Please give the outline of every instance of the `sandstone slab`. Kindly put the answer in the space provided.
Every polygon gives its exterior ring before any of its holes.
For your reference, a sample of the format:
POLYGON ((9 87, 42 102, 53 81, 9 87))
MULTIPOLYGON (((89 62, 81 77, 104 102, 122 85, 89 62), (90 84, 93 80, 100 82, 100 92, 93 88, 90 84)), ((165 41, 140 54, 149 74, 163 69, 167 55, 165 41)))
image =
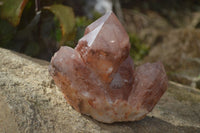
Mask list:
POLYGON ((35 132, 40 133, 57 133, 61 132, 64 133, 70 132, 74 133, 81 132, 89 133, 87 132, 100 133, 98 132, 107 133, 136 133, 140 132, 153 133, 164 133, 162 132, 171 133, 196 133, 200 132, 200 118, 199 114, 200 110, 200 92, 196 90, 191 90, 188 86, 184 86, 173 82, 169 82, 169 87, 167 91, 153 110, 145 119, 137 122, 132 122, 108 124, 99 123, 91 118, 80 114, 70 107, 66 102, 63 95, 53 82, 53 81, 48 72, 48 62, 39 60, 11 51, 0 48, 0 95, 4 98, 0 102, 6 104, 8 110, 5 111, 6 108, 0 108, 0 112, 10 112, 11 116, 9 113, 0 115, 0 120, 4 120, 6 123, 5 116, 7 120, 11 119, 10 125, 4 124, 5 125, 0 124, 0 129, 12 128, 15 129, 17 128, 19 132, 25 132, 30 133, 35 132))

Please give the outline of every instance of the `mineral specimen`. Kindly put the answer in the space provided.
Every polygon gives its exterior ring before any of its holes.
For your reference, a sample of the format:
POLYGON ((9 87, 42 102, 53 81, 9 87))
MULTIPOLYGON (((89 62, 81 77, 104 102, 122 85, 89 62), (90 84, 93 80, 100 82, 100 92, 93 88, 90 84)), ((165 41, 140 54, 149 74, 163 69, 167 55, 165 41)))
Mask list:
POLYGON ((163 65, 159 62, 150 64, 150 63, 145 64, 136 68, 135 69, 131 58, 129 55, 130 44, 128 35, 113 12, 108 12, 102 17, 94 22, 86 28, 84 36, 79 41, 75 49, 65 46, 60 48, 60 49, 52 58, 49 70, 57 86, 60 87, 68 103, 78 112, 92 116, 96 120, 106 123, 110 123, 120 121, 130 121, 139 120, 145 117, 146 114, 151 111, 167 88, 167 77, 163 65))

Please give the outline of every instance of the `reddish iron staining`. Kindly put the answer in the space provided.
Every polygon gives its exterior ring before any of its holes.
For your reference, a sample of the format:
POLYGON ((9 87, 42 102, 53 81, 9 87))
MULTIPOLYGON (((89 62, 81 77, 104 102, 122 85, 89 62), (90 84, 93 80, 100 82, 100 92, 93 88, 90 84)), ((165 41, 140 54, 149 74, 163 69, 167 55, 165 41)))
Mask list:
POLYGON ((66 46, 61 48, 52 58, 49 71, 58 87, 60 87, 68 102, 74 109, 81 113, 89 115, 95 119, 102 122, 109 123, 120 121, 130 121, 139 120, 145 117, 146 114, 150 112, 167 89, 167 77, 163 66, 161 62, 153 63, 147 63, 136 68, 135 68, 132 60, 129 54, 130 47, 129 38, 125 30, 116 17, 112 12, 108 12, 102 17, 87 27, 85 31, 85 35, 80 39, 78 44, 75 49, 70 48, 66 46))

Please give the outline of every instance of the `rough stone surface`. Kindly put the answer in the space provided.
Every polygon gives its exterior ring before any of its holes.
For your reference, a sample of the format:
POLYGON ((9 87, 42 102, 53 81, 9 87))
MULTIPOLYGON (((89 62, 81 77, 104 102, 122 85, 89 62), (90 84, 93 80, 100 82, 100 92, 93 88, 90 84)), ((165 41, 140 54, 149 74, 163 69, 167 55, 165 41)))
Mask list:
POLYGON ((112 12, 109 12, 88 26, 85 31, 85 35, 80 39, 78 44, 75 49, 65 46, 60 48, 60 49, 52 58, 50 66, 50 72, 57 86, 61 89, 70 105, 75 108, 78 112, 92 116, 96 120, 106 123, 111 123, 115 122, 140 120, 146 116, 146 114, 150 112, 167 89, 167 77, 163 66, 161 62, 153 63, 147 63, 134 69, 132 60, 129 54, 130 45, 129 41, 129 37, 117 18, 112 12))
POLYGON ((159 133, 163 132, 170 133, 196 133, 200 132, 200 118, 199 114, 200 110, 200 92, 189 87, 178 84, 173 82, 169 82, 169 87, 167 91, 150 114, 142 120, 137 122, 132 122, 108 124, 99 123, 91 118, 80 114, 70 107, 66 102, 63 95, 54 84, 53 81, 48 72, 48 67, 49 63, 47 62, 31 58, 11 51, 0 48, 0 106, 4 108, 0 108, 0 132, 10 132, 15 131, 31 133, 33 132, 42 133, 46 132, 50 133, 80 132, 95 132, 114 133, 112 132, 133 133, 143 132, 150 133, 159 133))
POLYGON ((0 132, 7 133, 14 131, 24 133, 24 132, 31 133, 59 133, 76 132, 113 133, 136 133, 140 132, 153 133, 196 133, 200 133, 200 93, 198 90, 194 90, 187 86, 185 86, 173 82, 169 82, 169 86, 167 91, 150 114, 141 121, 109 124, 100 123, 87 116, 80 114, 70 107, 66 102, 63 95, 54 84, 53 81, 48 72, 48 67, 49 63, 44 61, 38 60, 7 50, 0 48, 0 106, 4 108, 0 108, 0 132))

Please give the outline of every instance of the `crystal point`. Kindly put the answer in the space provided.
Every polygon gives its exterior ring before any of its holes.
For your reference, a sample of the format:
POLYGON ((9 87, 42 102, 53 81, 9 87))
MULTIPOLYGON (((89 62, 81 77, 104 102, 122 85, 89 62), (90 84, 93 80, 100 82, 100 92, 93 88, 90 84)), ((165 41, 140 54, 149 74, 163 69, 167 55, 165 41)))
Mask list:
POLYGON ((66 46, 60 48, 60 49, 52 58, 49 71, 58 87, 60 87, 68 103, 81 113, 89 115, 95 119, 102 122, 109 123, 120 121, 132 121, 142 119, 147 113, 151 111, 167 88, 167 77, 163 66, 161 62, 149 64, 149 63, 143 65, 135 68, 132 60, 129 54, 130 47, 129 38, 126 32, 114 13, 109 12, 87 27, 85 31, 85 35, 80 39, 75 49, 70 48, 66 46))

